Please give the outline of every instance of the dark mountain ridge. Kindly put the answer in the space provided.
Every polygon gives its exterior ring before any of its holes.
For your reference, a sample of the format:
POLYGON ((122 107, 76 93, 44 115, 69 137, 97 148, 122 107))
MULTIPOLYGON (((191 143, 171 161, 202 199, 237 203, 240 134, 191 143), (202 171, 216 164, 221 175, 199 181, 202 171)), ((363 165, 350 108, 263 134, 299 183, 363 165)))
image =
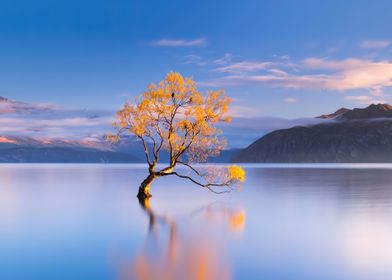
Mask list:
POLYGON ((131 155, 108 151, 101 151, 94 149, 89 149, 79 150, 71 148, 63 147, 40 148, 36 147, 20 147, 14 148, 4 149, 0 151, 0 163, 120 163, 141 162, 141 160, 131 155))
POLYGON ((305 126, 299 126, 287 129, 277 130, 270 133, 264 136, 250 145, 231 160, 237 162, 289 162, 287 163, 302 162, 392 162, 392 106, 385 104, 373 104, 365 108, 349 110, 344 108, 332 114, 319 116, 322 118, 327 118, 332 120, 329 122, 320 124, 305 126))
POLYGON ((337 118, 341 120, 359 120, 361 119, 366 120, 380 118, 392 118, 392 106, 387 104, 373 104, 365 108, 356 108, 352 110, 349 110, 338 116, 337 118))
POLYGON ((331 114, 324 114, 317 117, 317 118, 326 119, 333 119, 340 116, 345 113, 352 110, 345 108, 341 108, 339 109, 333 113, 331 114))
POLYGON ((8 162, 13 163, 98 163, 125 163, 142 162, 143 158, 139 157, 139 153, 132 153, 135 149, 135 143, 123 143, 122 149, 109 143, 103 139, 91 141, 87 140, 69 140, 50 138, 38 138, 23 136, 0 136, 0 162, 4 163, 8 162), (128 153, 123 151, 126 147, 130 148, 128 153))

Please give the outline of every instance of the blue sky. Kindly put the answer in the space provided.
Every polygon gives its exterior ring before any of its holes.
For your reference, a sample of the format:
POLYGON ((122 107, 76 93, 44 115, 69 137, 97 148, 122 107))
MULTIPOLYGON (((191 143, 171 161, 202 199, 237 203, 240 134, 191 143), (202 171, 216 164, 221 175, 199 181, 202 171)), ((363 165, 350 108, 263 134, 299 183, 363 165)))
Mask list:
POLYGON ((114 111, 126 100, 139 94, 148 83, 161 80, 168 71, 174 70, 193 77, 203 89, 222 87, 233 97, 233 115, 252 118, 261 117, 303 118, 331 112, 340 107, 362 107, 374 102, 391 102, 392 66, 391 1, 334 1, 281 1, 277 0, 265 1, 248 0, 240 1, 148 1, 144 0, 44 1, 13 0, 0 2, 0 95, 15 100, 37 104, 48 103, 69 110, 114 111))

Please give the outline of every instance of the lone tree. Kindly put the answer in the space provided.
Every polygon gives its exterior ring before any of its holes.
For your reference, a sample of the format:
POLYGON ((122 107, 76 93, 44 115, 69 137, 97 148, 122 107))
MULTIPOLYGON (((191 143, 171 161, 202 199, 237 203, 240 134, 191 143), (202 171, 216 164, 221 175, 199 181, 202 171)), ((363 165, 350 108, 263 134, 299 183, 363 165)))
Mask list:
POLYGON ((231 118, 227 116, 228 109, 231 99, 226 96, 223 90, 206 92, 205 96, 197 90, 195 83, 191 78, 184 78, 180 73, 171 72, 157 85, 151 83, 145 91, 133 104, 125 103, 122 109, 117 112, 116 122, 112 125, 117 129, 117 134, 108 134, 108 139, 113 142, 119 141, 122 135, 129 134, 139 139, 143 146, 149 174, 141 184, 138 191, 138 198, 142 200, 151 197, 150 190, 151 183, 158 177, 167 176, 176 176, 190 181, 213 192, 218 193, 230 191, 241 182, 245 180, 245 172, 241 167, 234 165, 221 168, 198 168, 193 164, 204 162, 211 156, 217 156, 225 146, 226 141, 218 135, 222 132, 215 126, 220 122, 229 122, 231 118), (169 161, 165 167, 161 168, 157 167, 163 149, 169 153, 169 161), (175 168, 180 165, 189 170, 185 175, 175 168), (224 191, 217 191, 216 187, 226 187, 224 191))

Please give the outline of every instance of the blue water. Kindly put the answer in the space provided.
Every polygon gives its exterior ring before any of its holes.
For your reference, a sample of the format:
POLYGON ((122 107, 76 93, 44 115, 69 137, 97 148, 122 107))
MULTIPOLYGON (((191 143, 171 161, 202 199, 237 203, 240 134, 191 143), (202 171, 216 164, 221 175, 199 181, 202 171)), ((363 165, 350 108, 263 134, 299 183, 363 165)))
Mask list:
POLYGON ((222 195, 216 195, 187 182, 167 177, 154 182, 152 189, 153 196, 147 210, 143 209, 135 197, 138 185, 146 175, 143 165, 0 165, 0 279, 212 279, 392 279, 392 165, 341 165, 327 164, 323 165, 246 165, 247 179, 241 191, 222 195))

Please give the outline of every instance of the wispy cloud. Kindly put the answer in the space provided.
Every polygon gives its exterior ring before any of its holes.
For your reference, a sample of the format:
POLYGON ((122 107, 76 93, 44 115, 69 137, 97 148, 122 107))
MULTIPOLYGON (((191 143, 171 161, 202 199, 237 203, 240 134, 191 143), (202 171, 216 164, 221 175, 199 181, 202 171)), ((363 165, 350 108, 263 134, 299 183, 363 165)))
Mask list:
POLYGON ((271 62, 266 62, 248 61, 244 61, 242 62, 238 62, 230 64, 226 66, 220 67, 215 69, 216 71, 224 73, 234 73, 238 74, 250 72, 267 69, 267 67, 269 67, 273 65, 273 63, 271 62))
POLYGON ((181 62, 184 64, 193 64, 199 66, 217 66, 222 67, 230 63, 233 57, 234 56, 230 53, 226 53, 222 56, 217 58, 207 58, 197 54, 192 53, 181 57, 181 62))
POLYGON ((113 115, 111 112, 101 111, 75 110, 68 109, 52 104, 47 104, 29 103, 0 98, 0 135, 17 135, 28 136, 49 137, 55 135, 62 138, 71 139, 88 137, 93 133, 100 133, 101 135, 110 129, 110 125, 113 119, 113 115))
POLYGON ((347 90, 352 89, 375 88, 386 87, 392 85, 392 64, 388 61, 378 61, 350 58, 352 59, 338 60, 328 60, 316 58, 311 58, 304 61, 304 66, 312 69, 321 70, 331 70, 335 72, 325 76, 325 79, 321 81, 326 89, 347 90))
POLYGON ((36 113, 49 112, 54 110, 58 107, 52 104, 34 103, 28 103, 11 100, 3 97, 0 97, 0 114, 31 114, 36 113))
POLYGON ((296 98, 290 97, 288 97, 283 100, 284 102, 289 104, 293 104, 297 103, 298 100, 296 98))
POLYGON ((249 118, 258 117, 262 115, 262 113, 260 109, 256 109, 256 108, 244 105, 231 105, 229 109, 229 115, 236 118, 239 117, 247 117, 249 118))
POLYGON ((86 117, 74 117, 63 119, 51 119, 50 117, 46 117, 31 119, 16 117, 0 118, 0 133, 3 135, 12 135, 35 136, 48 137, 56 135, 56 137, 71 139, 82 138, 86 137, 92 133, 98 131, 102 134, 109 130, 112 118, 107 116, 97 117, 93 119, 86 117))
POLYGON ((202 38, 192 39, 193 40, 179 39, 170 39, 164 38, 157 41, 153 42, 153 45, 163 47, 187 47, 202 46, 207 44, 207 39, 203 37, 202 38))
POLYGON ((346 96, 346 100, 351 101, 358 104, 380 104, 387 103, 387 101, 381 99, 377 99, 373 96, 362 95, 359 95, 355 96, 346 96))
POLYGON ((313 57, 295 63, 289 62, 285 63, 281 62, 246 61, 233 63, 223 67, 216 68, 215 71, 225 74, 227 74, 204 83, 205 85, 220 86, 228 85, 257 84, 267 85, 276 87, 302 89, 323 90, 335 90, 340 91, 360 89, 367 89, 371 91, 376 92, 380 95, 384 87, 392 86, 392 63, 388 61, 379 61, 364 59, 351 58, 340 60, 331 60, 313 57))
POLYGON ((203 66, 208 64, 209 62, 203 59, 201 56, 193 54, 190 54, 183 57, 182 58, 182 63, 187 64, 194 64, 199 66, 203 66))
POLYGON ((385 48, 391 45, 392 43, 391 41, 383 40, 368 40, 360 42, 360 46, 361 48, 370 49, 380 49, 385 48))
POLYGON ((250 106, 246 103, 244 99, 240 98, 232 98, 232 103, 229 107, 229 115, 234 118, 238 118, 242 117, 251 118, 259 117, 263 115, 262 108, 261 110, 260 106, 256 107, 258 108, 250 106))
POLYGON ((268 69, 268 72, 274 75, 279 76, 286 76, 290 75, 285 71, 280 69, 268 69))
POLYGON ((217 59, 213 60, 213 63, 219 65, 223 65, 228 63, 231 62, 232 58, 233 57, 231 53, 225 53, 224 56, 217 59))

